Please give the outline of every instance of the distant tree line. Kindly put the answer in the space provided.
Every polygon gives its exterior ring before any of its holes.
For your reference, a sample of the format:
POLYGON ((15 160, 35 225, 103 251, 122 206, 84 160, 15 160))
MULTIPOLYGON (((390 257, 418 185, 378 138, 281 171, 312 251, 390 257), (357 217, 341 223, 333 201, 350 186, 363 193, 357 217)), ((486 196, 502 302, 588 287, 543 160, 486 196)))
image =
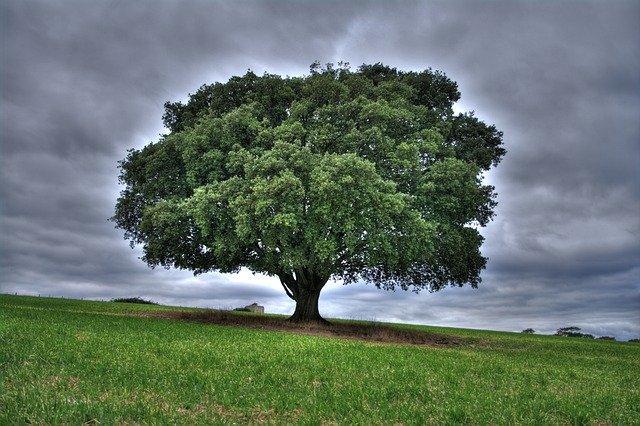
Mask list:
MULTIPOLYGON (((554 336, 570 337, 574 337, 590 339, 616 341, 615 337, 609 336, 601 336, 597 338, 590 334, 581 332, 581 328, 574 326, 570 326, 557 329, 556 334, 555 332, 554 336)), ((527 328, 521 331, 524 334, 533 334, 537 331, 531 328, 527 328)), ((640 342, 640 339, 632 339, 627 342, 640 342)))
POLYGON ((555 336, 570 337, 576 337, 583 338, 594 339, 593 335, 581 332, 579 327, 571 326, 567 327, 559 328, 555 334, 555 336))

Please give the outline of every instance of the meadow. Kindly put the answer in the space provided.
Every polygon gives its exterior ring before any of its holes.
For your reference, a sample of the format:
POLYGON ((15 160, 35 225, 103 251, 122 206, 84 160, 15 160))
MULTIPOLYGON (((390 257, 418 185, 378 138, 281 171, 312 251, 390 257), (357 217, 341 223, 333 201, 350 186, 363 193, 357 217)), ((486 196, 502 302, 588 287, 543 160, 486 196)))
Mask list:
POLYGON ((363 424, 640 424, 640 344, 551 336, 407 325, 397 327, 451 336, 457 343, 449 346, 386 343, 209 324, 150 316, 144 313, 176 311, 172 307, 0 295, 0 424, 363 424))

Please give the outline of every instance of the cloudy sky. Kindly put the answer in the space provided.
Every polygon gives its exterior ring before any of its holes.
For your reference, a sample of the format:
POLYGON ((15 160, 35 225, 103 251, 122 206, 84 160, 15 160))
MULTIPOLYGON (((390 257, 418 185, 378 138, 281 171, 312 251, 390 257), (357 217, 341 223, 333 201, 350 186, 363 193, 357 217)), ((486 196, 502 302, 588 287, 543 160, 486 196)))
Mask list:
POLYGON ((497 217, 483 232, 486 238, 482 251, 490 259, 480 288, 450 288, 437 293, 385 292, 367 284, 327 286, 320 299, 323 316, 519 331, 530 326, 543 334, 571 324, 596 335, 613 335, 622 340, 640 336, 640 9, 639 1, 324 1, 64 1, 3 0, 0 4, 0 133, 0 293, 99 299, 138 296, 168 304, 230 308, 259 301, 268 312, 291 313, 294 307, 276 280, 244 272, 237 275, 208 274, 196 277, 187 272, 148 268, 108 220, 119 192, 117 163, 130 147, 139 148, 159 138, 164 101, 184 100, 204 83, 223 82, 250 69, 259 74, 304 75, 312 62, 383 63, 405 70, 439 69, 458 82, 462 97, 456 108, 461 111, 475 110, 478 117, 502 130, 508 155, 486 178, 499 192, 497 217))

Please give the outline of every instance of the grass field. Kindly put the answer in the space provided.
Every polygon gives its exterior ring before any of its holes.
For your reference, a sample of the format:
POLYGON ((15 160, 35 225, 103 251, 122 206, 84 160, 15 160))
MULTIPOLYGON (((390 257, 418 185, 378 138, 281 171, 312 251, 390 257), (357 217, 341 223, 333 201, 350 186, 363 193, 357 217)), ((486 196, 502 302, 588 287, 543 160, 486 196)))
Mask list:
POLYGON ((496 332, 416 326, 406 327, 460 337, 461 345, 440 347, 379 343, 205 324, 140 316, 140 311, 176 310, 170 307, 0 295, 0 424, 215 424, 221 423, 338 424, 640 424, 640 344, 496 332))

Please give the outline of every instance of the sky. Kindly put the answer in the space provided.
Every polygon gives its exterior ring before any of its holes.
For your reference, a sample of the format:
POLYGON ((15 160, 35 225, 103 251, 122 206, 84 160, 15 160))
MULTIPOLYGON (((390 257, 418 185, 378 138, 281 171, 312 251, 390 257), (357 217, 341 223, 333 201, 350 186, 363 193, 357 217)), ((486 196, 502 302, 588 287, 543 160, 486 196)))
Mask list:
POLYGON ((620 340, 640 337, 640 8, 639 1, 352 1, 135 1, 66 1, 2 0, 0 12, 0 293, 108 300, 136 296, 171 305, 232 308, 258 302, 269 312, 291 314, 295 306, 275 279, 244 271, 234 275, 211 273, 195 277, 190 272, 149 268, 140 259, 141 249, 133 249, 109 220, 119 193, 117 161, 125 157, 127 149, 144 147, 166 132, 161 121, 164 101, 184 101, 203 84, 222 82, 248 71, 294 76, 308 75, 311 62, 349 62, 353 67, 380 62, 404 70, 439 69, 458 84, 462 95, 455 111, 475 111, 479 118, 503 131, 507 156, 484 179, 496 187, 499 204, 494 221, 481 231, 486 239, 481 252, 489 258, 480 288, 448 288, 437 293, 387 292, 365 283, 350 284, 330 283, 320 297, 322 316, 512 331, 530 328, 547 335, 562 327, 575 325, 596 336, 614 336, 620 340))

